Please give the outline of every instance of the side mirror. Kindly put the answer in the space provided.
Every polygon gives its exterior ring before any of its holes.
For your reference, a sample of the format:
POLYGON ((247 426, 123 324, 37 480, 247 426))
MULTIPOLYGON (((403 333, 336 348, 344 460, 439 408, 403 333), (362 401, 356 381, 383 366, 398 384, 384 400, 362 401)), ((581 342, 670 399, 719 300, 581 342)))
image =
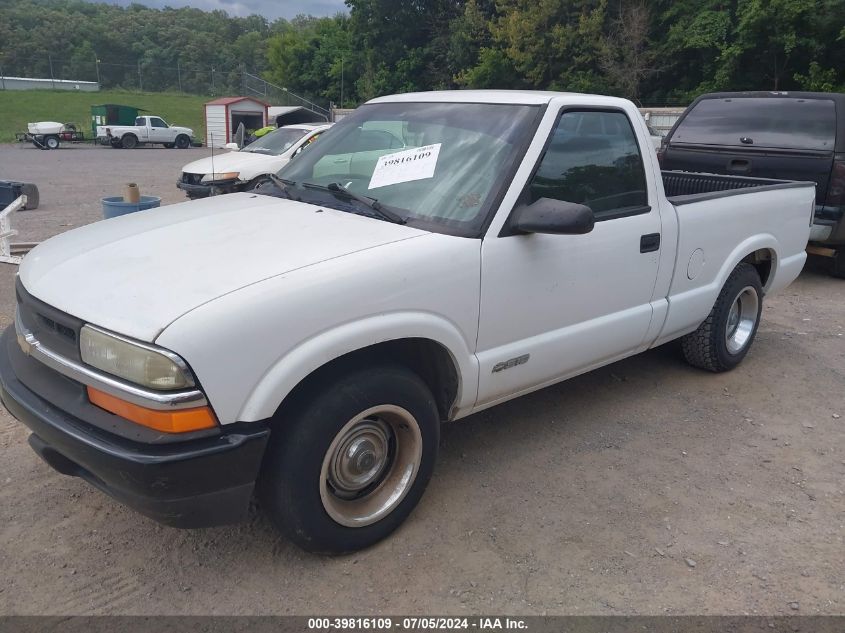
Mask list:
POLYGON ((547 198, 541 198, 529 205, 521 205, 516 211, 513 227, 517 232, 578 235, 591 232, 594 227, 594 214, 589 206, 547 198))
POLYGON ((224 145, 224 149, 230 150, 237 151, 240 149, 239 145, 236 143, 232 142, 224 145))

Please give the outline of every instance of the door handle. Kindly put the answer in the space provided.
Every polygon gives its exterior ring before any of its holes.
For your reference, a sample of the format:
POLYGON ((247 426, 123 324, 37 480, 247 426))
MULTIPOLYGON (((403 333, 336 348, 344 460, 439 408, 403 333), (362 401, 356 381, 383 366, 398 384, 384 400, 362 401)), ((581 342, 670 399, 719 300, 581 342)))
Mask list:
POLYGON ((739 172, 746 172, 750 171, 751 165, 750 161, 746 159, 734 159, 729 162, 728 167, 728 171, 739 172))
POLYGON ((640 241, 640 252, 645 253, 658 251, 660 247, 660 233, 653 233, 651 234, 642 235, 640 241))

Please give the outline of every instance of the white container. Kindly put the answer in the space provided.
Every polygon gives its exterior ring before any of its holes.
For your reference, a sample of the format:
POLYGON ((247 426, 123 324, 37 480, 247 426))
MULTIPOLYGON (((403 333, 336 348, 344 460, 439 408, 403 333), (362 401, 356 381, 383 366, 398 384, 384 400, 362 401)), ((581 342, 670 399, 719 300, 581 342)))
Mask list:
POLYGON ((35 135, 58 134, 62 132, 65 126, 63 123, 46 121, 47 122, 34 122, 28 123, 28 129, 29 133, 35 135))

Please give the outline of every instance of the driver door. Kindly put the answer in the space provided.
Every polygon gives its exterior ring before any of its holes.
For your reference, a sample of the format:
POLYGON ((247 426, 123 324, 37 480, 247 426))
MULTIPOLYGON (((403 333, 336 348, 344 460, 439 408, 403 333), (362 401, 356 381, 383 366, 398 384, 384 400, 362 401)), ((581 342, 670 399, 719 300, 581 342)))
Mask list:
POLYGON ((150 117, 150 142, 157 143, 169 143, 174 141, 175 139, 170 137, 173 136, 168 126, 164 120, 158 117, 150 117))
POLYGON ((652 318, 651 300, 657 278, 661 223, 657 201, 648 187, 641 153, 652 148, 640 148, 628 115, 622 110, 565 110, 560 113, 541 159, 522 196, 521 203, 530 203, 542 197, 590 205, 596 220, 594 229, 586 235, 522 234, 505 227, 499 235, 487 236, 482 242, 481 309, 477 349, 480 371, 477 406, 483 406, 552 383, 638 351, 643 344, 652 318))

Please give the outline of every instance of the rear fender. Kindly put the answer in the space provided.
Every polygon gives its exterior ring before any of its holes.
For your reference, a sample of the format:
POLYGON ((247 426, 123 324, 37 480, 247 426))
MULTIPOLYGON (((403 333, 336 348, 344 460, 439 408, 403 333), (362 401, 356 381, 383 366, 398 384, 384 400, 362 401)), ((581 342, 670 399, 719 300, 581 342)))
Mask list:
MULTIPOLYGON (((677 294, 670 294, 668 313, 661 333, 651 346, 659 345, 693 331, 706 319, 717 299, 728 277, 740 262, 755 251, 765 249, 770 252, 772 263, 771 272, 764 288, 764 293, 770 289, 780 287, 780 260, 778 256, 780 249, 779 241, 771 234, 765 233, 752 236, 743 241, 733 249, 711 281, 677 294)), ((679 261, 676 266, 676 275, 686 275, 687 261, 679 261)))

